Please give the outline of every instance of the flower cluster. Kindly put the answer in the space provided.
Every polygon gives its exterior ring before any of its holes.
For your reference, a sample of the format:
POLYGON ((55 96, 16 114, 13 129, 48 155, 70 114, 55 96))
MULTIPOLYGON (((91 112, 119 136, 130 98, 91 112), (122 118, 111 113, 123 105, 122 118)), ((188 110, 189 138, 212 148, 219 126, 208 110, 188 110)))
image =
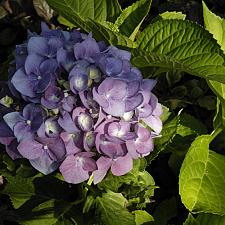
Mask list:
POLYGON ((162 113, 162 108, 155 95, 151 92, 156 83, 153 79, 143 79, 140 71, 131 65, 130 60, 131 56, 130 52, 111 46, 106 46, 104 42, 97 42, 91 35, 87 35, 75 30, 70 32, 58 30, 50 30, 46 24, 42 24, 42 34, 30 33, 27 42, 16 47, 15 70, 10 76, 9 87, 14 96, 20 96, 24 103, 23 109, 5 114, 0 122, 0 142, 6 145, 6 150, 12 159, 21 158, 27 158, 33 167, 44 174, 48 174, 59 168, 66 182, 77 184, 88 179, 93 174, 95 184, 103 179, 110 168, 113 175, 120 176, 129 172, 132 168, 134 159, 149 155, 153 148, 153 138, 160 134, 162 123, 159 117, 162 113))

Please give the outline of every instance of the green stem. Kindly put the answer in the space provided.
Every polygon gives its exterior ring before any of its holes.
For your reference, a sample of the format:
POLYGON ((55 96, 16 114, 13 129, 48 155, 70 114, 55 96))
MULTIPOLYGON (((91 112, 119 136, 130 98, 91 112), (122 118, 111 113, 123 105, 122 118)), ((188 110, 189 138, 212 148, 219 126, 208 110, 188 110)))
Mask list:
POLYGON ((223 126, 220 126, 216 128, 211 134, 211 141, 213 141, 216 137, 216 136, 222 132, 224 128, 221 127, 223 126))

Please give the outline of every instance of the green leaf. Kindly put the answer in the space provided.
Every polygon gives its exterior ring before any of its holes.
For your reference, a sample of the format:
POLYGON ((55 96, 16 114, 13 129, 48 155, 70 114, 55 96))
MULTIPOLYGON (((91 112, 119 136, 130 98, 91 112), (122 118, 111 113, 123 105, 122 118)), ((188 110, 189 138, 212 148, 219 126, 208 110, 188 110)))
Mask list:
POLYGON ((106 176, 103 181, 98 184, 98 188, 101 190, 110 190, 116 192, 122 191, 121 192, 128 200, 129 198, 129 205, 137 204, 136 205, 136 207, 143 208, 145 208, 147 204, 151 202, 150 199, 154 195, 154 191, 156 187, 155 184, 154 180, 150 174, 146 171, 145 170, 146 165, 146 161, 143 157, 139 159, 133 161, 133 169, 127 174, 123 176, 114 176, 110 171, 106 176))
POLYGON ((29 200, 34 193, 35 191, 34 186, 32 182, 35 178, 36 177, 32 177, 31 179, 24 178, 17 176, 12 176, 8 174, 3 174, 6 176, 7 182, 5 187, 2 191, 2 193, 7 194, 9 195, 15 209, 19 208, 22 205, 28 200, 29 200))
POLYGON ((150 214, 143 210, 134 210, 136 211, 131 212, 135 214, 135 221, 136 225, 149 224, 154 221, 154 219, 150 214))
POLYGON ((225 216, 221 216, 212 214, 201 213, 196 217, 198 218, 195 218, 190 214, 189 213, 188 217, 183 225, 224 225, 225 223, 225 216))
POLYGON ((186 16, 186 15, 181 12, 175 12, 177 11, 167 12, 169 11, 165 12, 158 15, 163 19, 178 19, 185 20, 186 16))
MULTIPOLYGON (((218 43, 223 51, 225 52, 225 20, 216 15, 210 11, 204 2, 202 2, 203 6, 203 10, 204 22, 206 28, 213 36, 215 40, 217 40, 218 43)), ((220 99, 221 101, 225 103, 225 85, 215 81, 208 81, 208 83, 210 87, 213 91, 220 99)), ((223 103, 222 106, 224 105, 223 103)))
POLYGON ((48 200, 36 206, 32 211, 29 216, 32 219, 27 218, 26 220, 21 220, 20 223, 22 225, 37 225, 41 224, 48 225, 52 225, 57 222, 57 218, 55 217, 54 216, 54 200, 48 200))
MULTIPOLYGON (((57 12, 63 17, 75 26, 81 28, 85 31, 88 32, 92 31, 94 37, 99 40, 103 40, 110 44, 129 47, 133 47, 136 45, 129 38, 122 35, 123 34, 116 33, 111 30, 109 25, 105 27, 107 16, 107 11, 113 11, 107 7, 111 7, 111 4, 117 5, 116 0, 113 4, 113 0, 109 5, 108 2, 110 0, 75 0, 77 1, 65 0, 60 1, 54 0, 47 0, 48 4, 57 12)), ((117 12, 119 7, 117 6, 117 12)))
POLYGON ((102 197, 97 197, 96 200, 96 204, 97 208, 96 211, 99 216, 100 217, 103 224, 111 225, 115 225, 115 220, 117 224, 130 225, 135 225, 135 218, 133 214, 129 212, 126 208, 127 201, 123 196, 121 193, 115 193, 111 191, 106 192, 108 193, 104 193, 103 192, 102 197))
POLYGON ((119 28, 117 27, 118 26, 113 23, 106 21, 104 22, 102 22, 101 25, 103 25, 110 30, 114 32, 119 33, 119 28))
POLYGON ((79 211, 74 207, 72 203, 68 202, 51 199, 43 202, 38 202, 40 200, 36 199, 37 202, 35 206, 34 204, 34 200, 28 204, 26 204, 26 206, 19 209, 18 212, 19 215, 25 214, 24 218, 20 219, 19 221, 21 225, 37 225, 41 224, 46 225, 51 225, 55 224, 60 225, 71 224, 69 225, 76 224, 84 224, 83 221, 81 217, 81 212, 77 212, 79 211))
POLYGON ((182 224, 185 225, 200 225, 195 219, 192 215, 192 214, 189 213, 188 217, 184 223, 182 224))
POLYGON ((213 122, 214 128, 215 129, 221 127, 225 127, 225 103, 221 102, 220 101, 218 97, 217 100, 217 105, 216 116, 215 114, 213 122))
POLYGON ((71 27, 75 26, 81 28, 87 32, 91 31, 90 30, 86 24, 85 22, 87 19, 91 19, 97 22, 99 22, 103 24, 107 21, 111 22, 115 22, 116 18, 120 15, 121 11, 122 11, 120 5, 117 0, 78 0, 74 1, 68 0, 64 0, 60 1, 56 0, 47 0, 48 4, 57 12, 58 12, 61 17, 60 18, 61 23, 71 27))
POLYGON ((203 0, 202 3, 203 7, 203 11, 204 23, 206 28, 213 36, 217 41, 221 48, 224 52, 225 54, 225 20, 216 15, 210 11, 204 2, 203 0))
POLYGON ((106 21, 107 15, 107 1, 105 0, 78 0, 74 1, 68 0, 59 0, 61 1, 55 0, 47 0, 47 3, 57 12, 70 22, 76 26, 77 26, 87 31, 88 31, 85 25, 84 21, 88 18, 92 19, 96 21, 106 21))
POLYGON ((222 216, 210 214, 209 214, 202 213, 198 215, 197 219, 196 219, 199 224, 200 225, 221 225, 225 224, 225 216, 222 216))
POLYGON ((154 212, 153 216, 155 221, 154 225, 165 225, 169 224, 167 222, 172 218, 176 216, 177 212, 176 200, 175 197, 172 197, 172 198, 164 200, 164 201, 160 203, 154 212))
POLYGON ((107 6, 107 21, 114 23, 116 20, 116 19, 121 13, 122 12, 121 7, 118 1, 119 0, 106 0, 107 6))
POLYGON ((136 47, 136 44, 127 37, 119 33, 115 32, 114 32, 108 28, 107 28, 99 23, 90 19, 88 20, 87 20, 86 24, 88 27, 90 32, 91 30, 93 35, 98 41, 103 40, 107 43, 118 46, 122 46, 132 48, 136 47))
POLYGON ((16 164, 15 166, 15 161, 14 161, 6 154, 5 153, 2 157, 3 162, 6 166, 8 171, 12 171, 11 172, 15 170, 16 164))
POLYGON ((160 117, 160 118, 163 123, 166 122, 169 117, 170 117, 171 113, 169 110, 169 108, 163 105, 162 104, 163 113, 160 117))
POLYGON ((197 137, 192 144, 188 152, 182 165, 179 177, 179 192, 181 196, 181 199, 186 208, 195 213, 203 212, 216 214, 223 215, 225 214, 225 204, 224 206, 225 198, 224 192, 225 182, 225 156, 221 155, 209 150, 209 144, 212 140, 212 136, 208 135, 197 137))
POLYGON ((70 189, 68 184, 57 179, 51 176, 42 176, 40 173, 34 176, 29 177, 33 172, 25 170, 25 175, 21 176, 22 169, 21 167, 17 170, 17 174, 14 176, 8 173, 3 173, 7 181, 7 182, 4 188, 1 192, 8 195, 12 201, 13 205, 16 209, 20 207, 29 200, 32 196, 36 196, 39 200, 43 200, 53 199, 69 201, 71 198, 71 196, 76 196, 76 190, 70 189))
POLYGON ((132 58, 131 60, 132 64, 142 70, 143 75, 148 78, 150 77, 154 77, 159 74, 165 72, 177 70, 188 72, 188 73, 193 74, 194 72, 184 64, 180 62, 179 61, 165 55, 157 53, 152 53, 137 49, 133 49, 132 52, 132 58))
MULTIPOLYGON (((18 217, 16 221, 18 221, 23 225, 34 225, 45 224, 43 225, 63 224, 68 220, 78 221, 83 221, 83 218, 80 216, 82 212, 77 210, 74 206, 70 201, 77 196, 77 191, 75 187, 71 188, 70 189, 70 185, 55 178, 51 176, 42 176, 40 173, 32 177, 26 176, 32 173, 28 172, 27 174, 27 170, 23 168, 19 168, 14 176, 8 173, 3 174, 5 175, 7 181, 5 186, 1 193, 9 195, 9 196, 15 209, 15 212, 18 217), (22 171, 25 171, 26 175, 22 178, 21 175, 22 171)), ((69 224, 78 224, 76 223, 71 223, 69 224)), ((77 223, 82 225, 83 223, 77 223)))
POLYGON ((125 36, 130 37, 131 40, 134 40, 138 32, 141 25, 145 18, 148 14, 150 9, 151 4, 151 0, 140 0, 138 1, 137 1, 127 8, 123 10, 121 14, 117 19, 115 23, 119 28, 122 34, 127 35, 125 36))
POLYGON ((223 103, 225 104, 225 84, 215 81, 210 81, 209 79, 208 84, 209 86, 212 90, 223 103))
POLYGON ((137 40, 138 48, 144 50, 150 54, 133 52, 135 57, 132 61, 135 65, 146 70, 152 68, 159 68, 165 71, 177 69, 177 70, 181 70, 194 75, 208 79, 219 81, 225 83, 225 59, 222 51, 217 43, 209 33, 201 27, 194 23, 184 20, 161 20, 148 26, 141 34, 137 40))
POLYGON ((57 20, 58 20, 59 23, 64 25, 70 28, 71 30, 75 25, 70 22, 62 16, 58 16, 57 20))

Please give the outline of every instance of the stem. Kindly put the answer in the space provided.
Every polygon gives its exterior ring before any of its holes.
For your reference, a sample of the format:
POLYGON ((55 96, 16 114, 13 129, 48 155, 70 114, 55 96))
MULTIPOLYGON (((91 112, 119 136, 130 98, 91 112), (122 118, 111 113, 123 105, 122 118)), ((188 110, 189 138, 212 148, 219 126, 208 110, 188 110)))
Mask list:
POLYGON ((220 126, 216 128, 211 134, 211 141, 213 141, 216 137, 216 136, 222 132, 223 130, 222 126, 220 126))
POLYGON ((95 190, 88 184, 87 185, 84 181, 83 185, 85 186, 84 193, 85 197, 87 193, 89 191, 90 191, 94 194, 96 194, 95 190))

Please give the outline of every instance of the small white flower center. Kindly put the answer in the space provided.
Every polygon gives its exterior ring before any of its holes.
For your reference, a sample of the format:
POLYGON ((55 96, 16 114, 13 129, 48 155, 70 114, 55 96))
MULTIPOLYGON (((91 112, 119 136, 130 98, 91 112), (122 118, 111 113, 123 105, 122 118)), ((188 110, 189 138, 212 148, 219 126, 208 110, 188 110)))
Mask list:
POLYGON ((140 138, 136 138, 136 140, 134 141, 136 144, 140 143, 140 138))
POLYGON ((70 95, 66 92, 65 91, 64 96, 65 98, 69 96, 70 95))
POLYGON ((39 75, 37 78, 39 80, 43 78, 39 75))
POLYGON ((130 121, 132 118, 134 114, 134 113, 135 112, 132 111, 124 113, 125 114, 121 117, 125 120, 123 121, 130 121))
POLYGON ((122 137, 124 134, 124 132, 120 130, 117 132, 117 137, 122 137))
POLYGON ((76 160, 77 163, 81 165, 83 164, 84 160, 82 157, 77 157, 76 160))
POLYGON ((45 149, 43 150, 48 150, 48 146, 46 145, 45 144, 43 148, 45 149))
POLYGON ((26 121, 27 125, 31 125, 31 120, 28 120, 26 121))
POLYGON ((82 87, 84 84, 84 80, 81 78, 80 78, 75 81, 76 87, 81 88, 82 88, 82 87))

